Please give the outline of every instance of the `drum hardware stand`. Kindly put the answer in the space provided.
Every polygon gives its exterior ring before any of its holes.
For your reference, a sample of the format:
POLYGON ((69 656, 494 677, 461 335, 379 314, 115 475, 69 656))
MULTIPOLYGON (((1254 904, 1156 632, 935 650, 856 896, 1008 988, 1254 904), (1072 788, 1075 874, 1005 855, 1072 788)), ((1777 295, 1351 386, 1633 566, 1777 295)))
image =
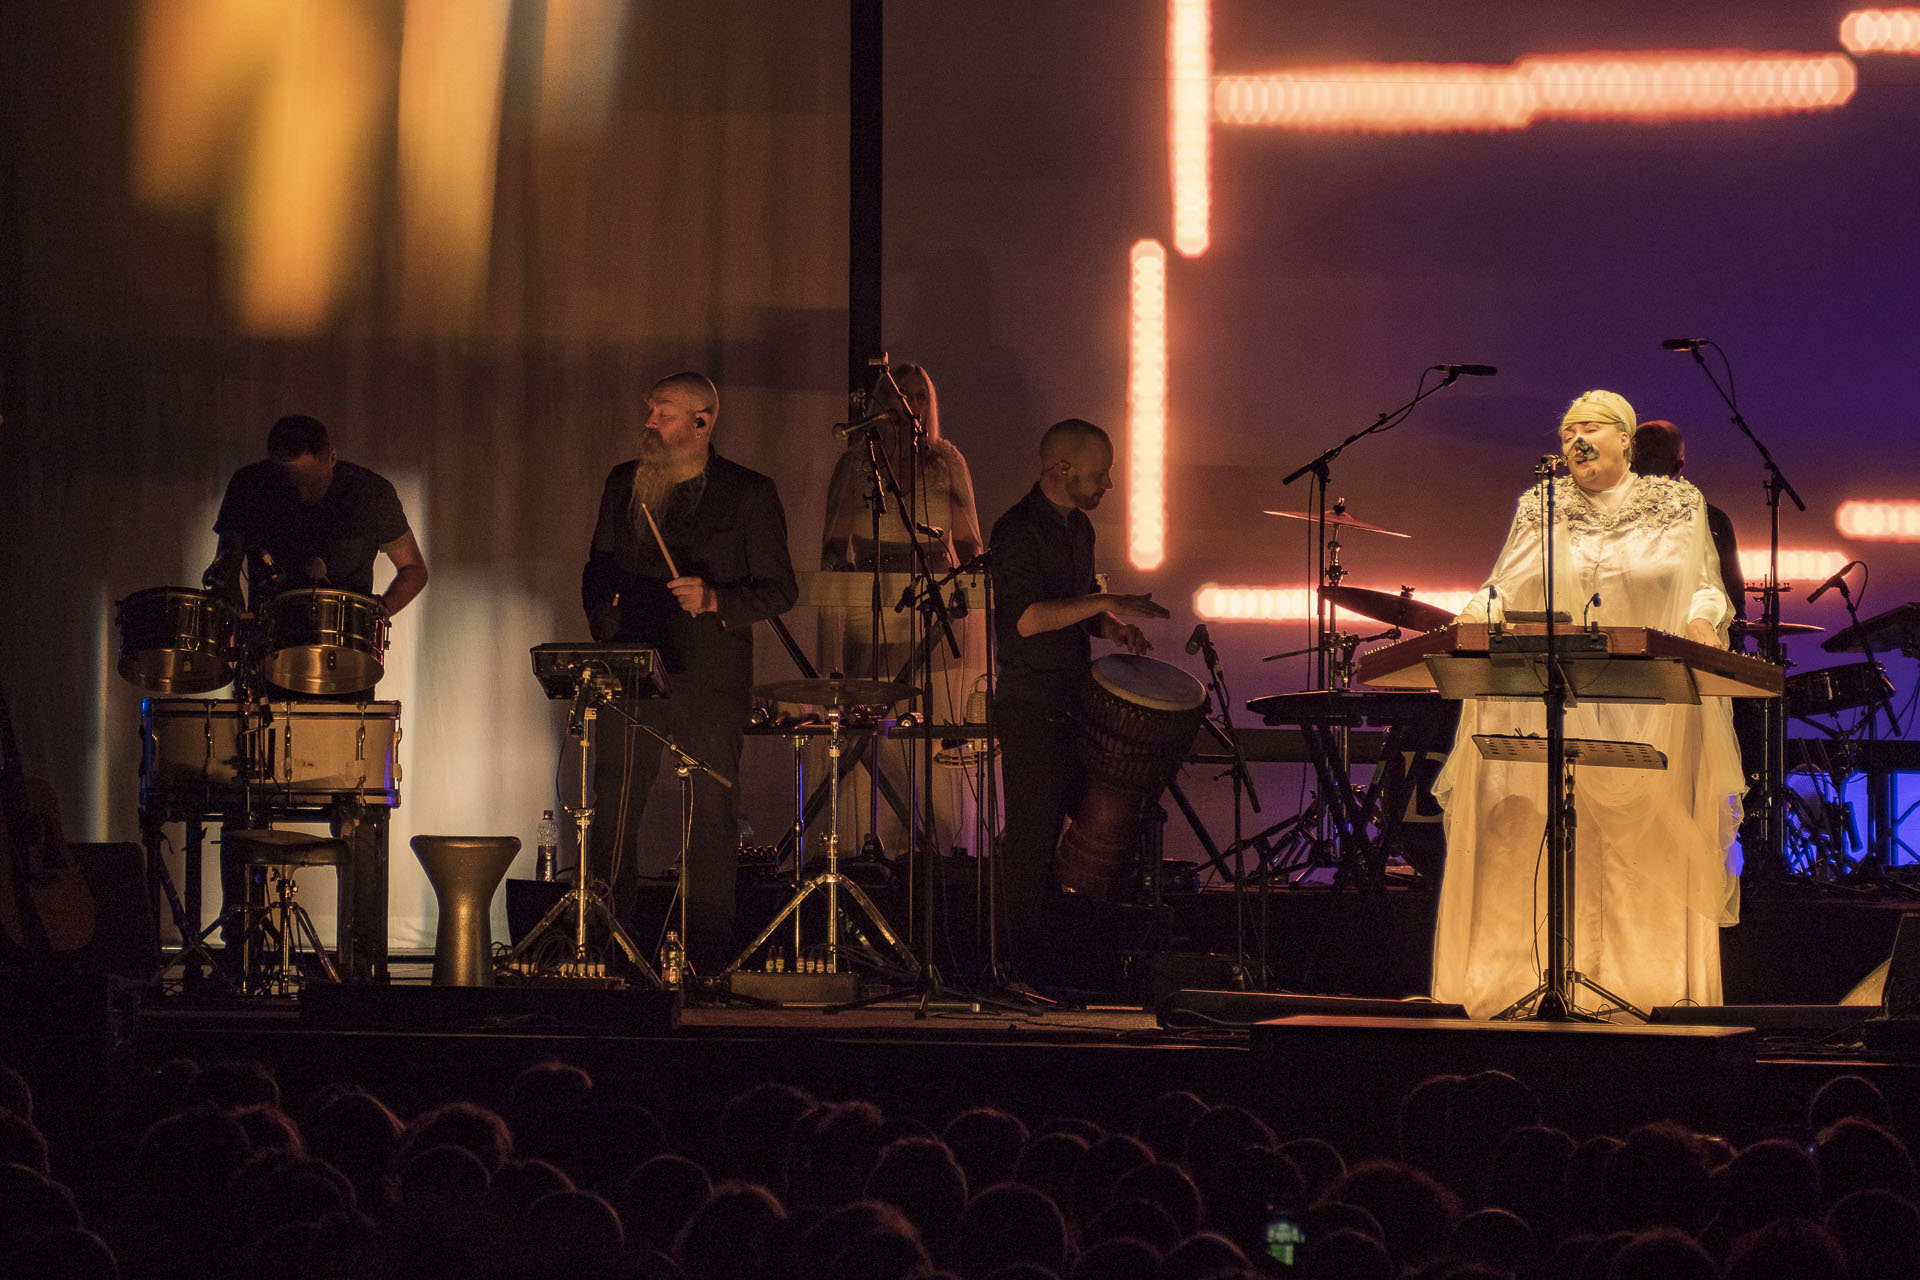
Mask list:
MULTIPOLYGON (((891 947, 905 972, 917 975, 922 968, 911 951, 900 941, 884 917, 858 883, 840 872, 838 794, 836 787, 831 805, 827 842, 827 871, 801 882, 791 899, 719 976, 724 977, 737 971, 770 939, 790 914, 794 919, 796 960, 802 948, 799 907, 814 891, 826 889, 826 941, 828 972, 839 972, 843 950, 840 940, 841 908, 839 895, 843 886, 884 942, 891 947)), ((837 769, 844 749, 840 728, 842 707, 836 705, 828 708, 828 752, 832 770, 837 769)), ((886 966, 885 957, 876 957, 876 963, 886 966)))
MULTIPOLYGON (((1869 684, 1877 694, 1868 704, 1865 739, 1871 741, 1878 740, 1878 716, 1883 710, 1887 719, 1890 737, 1897 739, 1903 735, 1887 687, 1878 680, 1870 680, 1869 684)), ((1844 579, 1845 569, 1832 581, 1841 594, 1854 631, 1860 636, 1860 647, 1871 672, 1880 668, 1872 643, 1871 634, 1862 626, 1855 600, 1844 579)))
MULTIPOLYGON (((1763 599, 1760 656, 1777 665, 1785 665, 1784 643, 1780 632, 1780 594, 1786 589, 1780 578, 1779 547, 1780 496, 1784 493, 1803 514, 1807 507, 1741 414, 1730 390, 1732 379, 1726 352, 1708 339, 1668 346, 1688 351, 1729 412, 1730 420, 1758 451, 1765 474, 1765 491, 1769 517, 1769 559, 1765 586, 1756 592, 1763 599), (1729 374, 1728 387, 1724 389, 1702 356, 1703 346, 1716 347, 1729 374)), ((1763 709, 1766 717, 1766 845, 1764 855, 1773 874, 1784 874, 1786 808, 1785 804, 1786 720, 1785 698, 1768 698, 1763 709)))
MULTIPOLYGON (((573 916, 572 962, 583 976, 590 962, 586 926, 590 914, 606 928, 609 936, 641 976, 644 985, 658 989, 664 985, 606 900, 607 894, 596 890, 590 879, 590 840, 594 811, 590 803, 590 768, 594 747, 594 729, 599 705, 613 706, 611 696, 621 689, 618 677, 590 663, 577 663, 566 670, 573 683, 573 705, 568 732, 579 741, 579 803, 563 806, 574 824, 579 852, 575 883, 509 953, 508 964, 524 961, 534 945, 570 911, 573 916)), ((681 879, 684 888, 685 864, 683 840, 681 879)), ((661 738, 671 748, 670 739, 661 738)))

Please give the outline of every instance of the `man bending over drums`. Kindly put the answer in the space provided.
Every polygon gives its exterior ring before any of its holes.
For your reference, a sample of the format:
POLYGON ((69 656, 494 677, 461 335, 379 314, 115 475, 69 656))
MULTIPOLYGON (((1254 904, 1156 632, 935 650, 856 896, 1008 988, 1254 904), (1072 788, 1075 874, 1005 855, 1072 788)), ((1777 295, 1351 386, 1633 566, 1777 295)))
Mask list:
MULTIPOLYGON (((661 380, 649 391, 637 458, 615 467, 607 477, 582 582, 583 602, 595 640, 618 640, 658 649, 666 669, 667 699, 622 698, 624 711, 671 735, 676 744, 737 784, 753 674, 752 625, 790 609, 797 596, 782 505, 772 479, 717 455, 710 444, 718 412, 717 389, 703 374, 682 372, 661 380)), ((631 922, 638 898, 637 842, 642 811, 665 750, 657 738, 620 716, 603 715, 595 746, 591 871, 611 883, 615 915, 631 922)), ((738 856, 737 787, 728 788, 702 772, 694 774, 685 876, 689 958, 698 974, 717 975, 731 958, 738 856)))
POLYGON ((995 523, 990 540, 997 649, 996 721, 1001 745, 1006 817, 1000 852, 1008 945, 1003 954, 1016 966, 1036 963, 1052 859, 1064 818, 1085 785, 1070 713, 1081 683, 1088 678, 1092 637, 1099 636, 1140 655, 1151 647, 1142 631, 1121 617, 1167 618, 1168 612, 1145 595, 1111 594, 1095 589, 1094 530, 1088 515, 1112 487, 1113 448, 1106 431, 1082 419, 1066 419, 1049 427, 1040 444, 1041 475, 1029 493, 995 523))
MULTIPOLYGON (((392 483, 368 468, 340 460, 323 424, 309 415, 288 415, 268 430, 267 459, 244 466, 230 478, 216 519, 217 551, 202 584, 240 608, 243 565, 249 606, 268 627, 267 648, 265 676, 279 687, 275 699, 305 696, 366 701, 385 661, 385 615, 391 615, 418 596, 429 580, 427 566, 392 483), (386 554, 396 572, 383 595, 373 597, 373 575, 377 554, 386 554), (270 618, 272 600, 284 594, 283 606, 298 605, 310 615, 270 618), (335 660, 313 664, 301 654, 326 652, 335 660), (323 621, 335 626, 338 634, 318 630, 323 621), (294 591, 324 597, 303 601, 294 591)), ((354 902, 342 904, 342 936, 353 935, 352 977, 385 976, 387 893, 384 835, 375 836, 344 799, 333 823, 334 834, 355 842, 354 902)), ((246 869, 228 855, 222 842, 223 929, 230 964, 238 929, 230 910, 247 896, 246 869)), ((222 822, 228 829, 259 815, 233 813, 222 822)), ((256 879, 253 896, 258 906, 265 883, 256 879)))
POLYGON ((375 556, 384 552, 395 568, 395 577, 378 599, 391 616, 422 592, 428 581, 428 568, 392 484, 370 469, 339 460, 322 422, 307 415, 288 415, 274 423, 268 434, 268 459, 244 466, 230 478, 214 527, 219 539, 215 560, 206 573, 206 584, 238 605, 240 570, 244 560, 250 605, 257 613, 268 599, 284 590, 322 586, 372 597, 375 556))

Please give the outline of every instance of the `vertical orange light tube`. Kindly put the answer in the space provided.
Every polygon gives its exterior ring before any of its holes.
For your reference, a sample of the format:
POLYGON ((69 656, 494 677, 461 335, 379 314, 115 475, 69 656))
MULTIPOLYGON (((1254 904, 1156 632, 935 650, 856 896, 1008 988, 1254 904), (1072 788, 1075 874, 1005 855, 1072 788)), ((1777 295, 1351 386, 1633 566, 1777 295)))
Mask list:
POLYGON ((1130 254, 1127 491, 1129 558, 1135 569, 1156 570, 1165 560, 1167 531, 1165 481, 1168 386, 1167 365, 1167 256, 1165 247, 1155 239, 1136 241, 1130 254))
POLYGON ((1210 243, 1210 149, 1211 97, 1210 0, 1169 0, 1167 37, 1169 149, 1174 247, 1185 257, 1204 255, 1210 243))

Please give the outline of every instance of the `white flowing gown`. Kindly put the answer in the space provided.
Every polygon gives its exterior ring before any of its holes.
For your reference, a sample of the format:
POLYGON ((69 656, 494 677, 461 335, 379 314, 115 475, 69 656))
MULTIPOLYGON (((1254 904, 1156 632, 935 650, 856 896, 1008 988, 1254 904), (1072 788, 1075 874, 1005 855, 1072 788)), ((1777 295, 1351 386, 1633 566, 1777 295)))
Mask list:
MULTIPOLYGON (((1576 769, 1575 893, 1572 902, 1572 968, 1641 1009, 1685 1001, 1716 1005, 1721 999, 1718 928, 1738 921, 1738 856, 1734 844, 1745 786, 1727 698, 1704 698, 1699 706, 1579 702, 1566 715, 1566 736, 1650 743, 1667 756, 1666 770, 1583 767, 1576 769)), ((1480 1018, 1497 1014, 1537 986, 1547 948, 1545 858, 1546 768, 1538 763, 1496 763, 1481 758, 1473 733, 1545 735, 1545 705, 1538 700, 1474 699, 1464 701, 1455 745, 1433 789, 1444 810, 1448 849, 1436 924, 1432 993, 1480 1018)), ((1645 626, 1685 637, 1690 618, 1704 618, 1722 635, 1730 613, 1699 491, 1686 481, 1630 475, 1613 488, 1591 497, 1569 479, 1555 480, 1554 536, 1555 606, 1578 621, 1597 592, 1589 618, 1604 625, 1645 626)), ((1491 587, 1494 611, 1544 609, 1543 491, 1537 486, 1524 495, 1492 574, 1460 622, 1486 621, 1491 587)), ((1590 1010, 1602 1003, 1587 991, 1579 1005, 1590 1010)))

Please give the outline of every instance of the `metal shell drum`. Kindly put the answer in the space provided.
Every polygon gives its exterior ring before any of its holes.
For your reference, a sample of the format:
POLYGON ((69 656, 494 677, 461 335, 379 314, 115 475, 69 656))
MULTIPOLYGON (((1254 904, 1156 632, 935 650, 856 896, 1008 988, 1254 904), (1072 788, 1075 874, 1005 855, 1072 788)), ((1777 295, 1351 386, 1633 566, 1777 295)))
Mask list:
POLYGON ((372 689, 383 674, 389 622, 384 606, 373 598, 339 590, 314 588, 283 592, 267 602, 261 613, 265 637, 264 674, 272 685, 291 692, 314 695, 343 695, 372 689))
POLYGON ((341 794, 358 795, 371 805, 392 806, 399 804, 400 703, 396 702, 341 703, 321 702, 258 704, 249 715, 236 701, 148 698, 142 702, 140 804, 174 813, 210 812, 242 802, 249 782, 256 798, 273 798, 285 803, 319 803, 341 794))
POLYGON ((1063 889, 1109 900, 1119 897, 1139 848, 1141 815, 1177 770, 1201 725, 1206 701, 1205 688, 1185 671, 1155 659, 1116 653, 1095 660, 1079 700, 1080 752, 1086 770, 1087 788, 1055 853, 1054 876, 1063 889))
POLYGON ((236 613, 227 603, 205 592, 179 587, 157 587, 137 592, 120 601, 115 610, 120 640, 117 668, 120 675, 140 689, 157 694, 193 694, 211 692, 231 682, 234 671, 236 613))

